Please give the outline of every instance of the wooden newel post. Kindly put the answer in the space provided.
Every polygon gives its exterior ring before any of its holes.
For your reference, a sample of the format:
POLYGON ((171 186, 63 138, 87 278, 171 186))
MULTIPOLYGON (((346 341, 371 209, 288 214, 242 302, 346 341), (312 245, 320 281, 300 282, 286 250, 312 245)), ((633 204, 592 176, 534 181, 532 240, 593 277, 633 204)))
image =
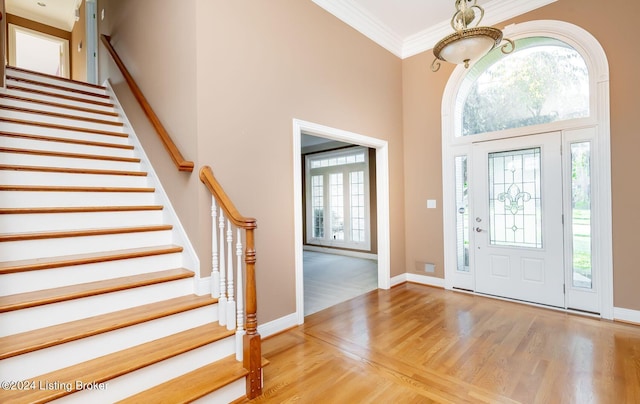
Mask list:
POLYGON ((246 229, 246 253, 245 257, 246 279, 246 332, 243 338, 243 366, 250 372, 247 378, 246 395, 248 399, 252 399, 262 394, 262 374, 261 359, 262 361, 260 336, 257 330, 257 306, 256 287, 255 270, 256 256, 254 238, 254 228, 246 229))

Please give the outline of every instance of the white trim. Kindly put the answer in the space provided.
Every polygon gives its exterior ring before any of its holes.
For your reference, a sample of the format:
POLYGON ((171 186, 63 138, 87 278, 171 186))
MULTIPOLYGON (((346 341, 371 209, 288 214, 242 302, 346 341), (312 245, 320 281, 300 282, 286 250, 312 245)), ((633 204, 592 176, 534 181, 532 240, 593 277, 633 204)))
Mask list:
MULTIPOLYGON (((571 45, 583 56, 589 70, 592 90, 591 117, 568 123, 549 124, 530 128, 534 131, 542 131, 561 130, 591 125, 597 128, 595 143, 596 187, 593 191, 594 201, 598 209, 594 218, 594 226, 597 230, 598 242, 594 244, 593 256, 600 272, 600 317, 607 319, 613 319, 613 268, 611 182, 609 87, 609 74, 607 57, 601 45, 590 33, 578 26, 561 21, 542 20, 509 25, 505 29, 504 36, 515 39, 532 36, 545 36, 559 39, 571 45)), ((452 225, 455 221, 455 200, 454 189, 448 185, 454 183, 451 170, 455 145, 464 145, 476 141, 503 138, 513 135, 513 131, 502 132, 463 138, 455 138, 454 128, 455 99, 467 69, 459 65, 453 72, 445 88, 442 104, 442 140, 443 198, 445 287, 450 290, 453 286, 454 272, 456 268, 455 243, 455 233, 452 225)))
POLYGON ((264 324, 258 325, 258 332, 261 336, 261 338, 266 338, 270 336, 287 330, 297 326, 298 325, 296 312, 282 317, 264 324))
POLYGON ((392 278, 391 281, 392 286, 396 286, 406 282, 410 282, 424 285, 428 286, 441 288, 445 288, 445 279, 439 278, 419 274, 409 273, 405 273, 400 275, 399 275, 392 278))
POLYGON ((407 273, 403 273, 392 278, 390 280, 391 287, 394 287, 403 283, 407 282, 407 273))
POLYGON ((98 39, 97 6, 97 0, 86 0, 85 5, 86 35, 86 49, 87 71, 87 83, 98 84, 98 65, 97 61, 98 55, 98 39))
POLYGON ((296 313, 298 324, 304 323, 303 253, 302 186, 301 147, 301 135, 305 133, 343 142, 351 143, 376 149, 376 172, 377 206, 378 268, 378 288, 385 289, 390 288, 390 225, 389 190, 389 168, 388 145, 387 141, 310 122, 293 119, 293 153, 292 157, 293 171, 294 227, 295 266, 296 282, 296 313))
POLYGON ((114 91, 110 81, 106 80, 103 84, 106 88, 106 92, 110 95, 113 101, 116 112, 118 112, 124 124, 125 131, 129 136, 130 142, 134 147, 139 157, 142 170, 148 173, 149 182, 155 189, 155 196, 158 198, 157 203, 163 205, 163 215, 165 222, 173 224, 172 235, 173 242, 183 247, 183 265, 185 268, 195 272, 196 278, 200 278, 200 261, 194 248, 177 214, 174 209, 168 196, 165 191, 142 146, 138 137, 114 91))
POLYGON ((350 250, 323 247, 311 245, 304 245, 303 250, 308 251, 318 252, 351 257, 377 260, 377 255, 372 253, 350 250))
POLYGON ((8 29, 9 33, 8 37, 9 55, 9 66, 23 67, 21 66, 17 66, 16 54, 17 56, 17 40, 16 36, 18 32, 22 31, 22 33, 50 41, 60 43, 62 53, 60 62, 61 62, 62 75, 61 77, 69 79, 70 77, 71 66, 70 49, 70 40, 41 32, 13 24, 8 24, 8 29))
POLYGON ((199 296, 211 295, 212 284, 211 286, 212 279, 211 276, 203 277, 196 276, 194 279, 194 293, 199 296))
POLYGON ((627 322, 636 324, 640 325, 640 311, 622 308, 614 307, 613 312, 613 319, 619 321, 627 322))
POLYGON ((321 7, 372 40, 398 57, 402 57, 403 39, 386 25, 373 16, 364 8, 358 3, 352 0, 314 0, 312 1, 321 7))
MULTIPOLYGON (((449 18, 431 27, 407 37, 403 38, 389 27, 369 13, 360 3, 353 0, 312 0, 318 5, 395 55, 403 59, 433 48, 439 40, 453 32, 449 18)), ((485 18, 481 25, 493 25, 552 3, 558 0, 493 0, 483 5, 485 12, 485 18)))

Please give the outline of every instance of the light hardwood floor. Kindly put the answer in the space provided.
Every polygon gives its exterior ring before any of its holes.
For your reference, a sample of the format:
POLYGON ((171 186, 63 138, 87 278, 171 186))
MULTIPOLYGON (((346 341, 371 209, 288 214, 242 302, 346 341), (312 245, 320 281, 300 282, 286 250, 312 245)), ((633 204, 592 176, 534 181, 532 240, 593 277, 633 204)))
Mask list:
POLYGON ((250 402, 351 403, 418 403, 441 402, 457 403, 476 402, 501 403, 640 403, 640 327, 571 315, 560 312, 412 284, 404 284, 387 291, 377 290, 306 317, 304 325, 264 340, 262 353, 271 363, 264 370, 264 395, 250 402))
POLYGON ((304 290, 304 310, 305 316, 376 289, 378 280, 377 260, 350 257, 346 256, 310 251, 304 251, 303 260, 304 290))

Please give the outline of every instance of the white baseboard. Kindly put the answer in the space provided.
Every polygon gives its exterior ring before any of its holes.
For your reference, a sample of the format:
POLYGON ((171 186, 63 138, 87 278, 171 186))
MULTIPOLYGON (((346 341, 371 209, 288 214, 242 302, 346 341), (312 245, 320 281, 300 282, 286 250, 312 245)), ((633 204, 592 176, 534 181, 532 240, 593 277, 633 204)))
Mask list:
POLYGON ((637 324, 640 325, 640 311, 622 308, 614 307, 614 320, 637 324))
POLYGON ((298 325, 296 313, 293 313, 264 324, 258 326, 258 331, 262 338, 265 338, 278 333, 297 326, 298 325))
POLYGON ((390 281, 390 286, 393 287, 403 283, 407 282, 407 274, 405 273, 391 278, 390 281))
POLYGON ((309 251, 325 253, 352 257, 359 258, 377 260, 378 256, 375 254, 364 252, 350 250, 346 250, 309 245, 305 245, 303 248, 304 251, 309 251))
POLYGON ((429 286, 444 288, 445 284, 444 279, 423 275, 411 273, 406 273, 396 276, 391 279, 391 287, 395 286, 405 282, 410 282, 417 283, 429 286))

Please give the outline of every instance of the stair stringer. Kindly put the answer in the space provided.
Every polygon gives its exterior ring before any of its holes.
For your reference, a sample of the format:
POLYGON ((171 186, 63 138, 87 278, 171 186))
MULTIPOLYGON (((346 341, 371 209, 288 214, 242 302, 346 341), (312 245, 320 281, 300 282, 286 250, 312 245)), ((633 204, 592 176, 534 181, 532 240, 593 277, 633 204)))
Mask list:
POLYGON ((209 277, 202 278, 200 271, 200 260, 166 192, 143 147, 116 94, 110 81, 108 79, 102 84, 106 87, 106 91, 110 96, 115 108, 124 124, 124 131, 129 134, 129 140, 137 152, 137 157, 141 160, 140 164, 142 170, 148 173, 149 186, 155 187, 155 195, 157 203, 164 206, 163 212, 165 223, 173 223, 172 236, 175 244, 183 246, 183 263, 184 267, 191 270, 195 273, 194 282, 194 289, 196 294, 201 295, 209 294, 211 290, 209 281, 209 277))

